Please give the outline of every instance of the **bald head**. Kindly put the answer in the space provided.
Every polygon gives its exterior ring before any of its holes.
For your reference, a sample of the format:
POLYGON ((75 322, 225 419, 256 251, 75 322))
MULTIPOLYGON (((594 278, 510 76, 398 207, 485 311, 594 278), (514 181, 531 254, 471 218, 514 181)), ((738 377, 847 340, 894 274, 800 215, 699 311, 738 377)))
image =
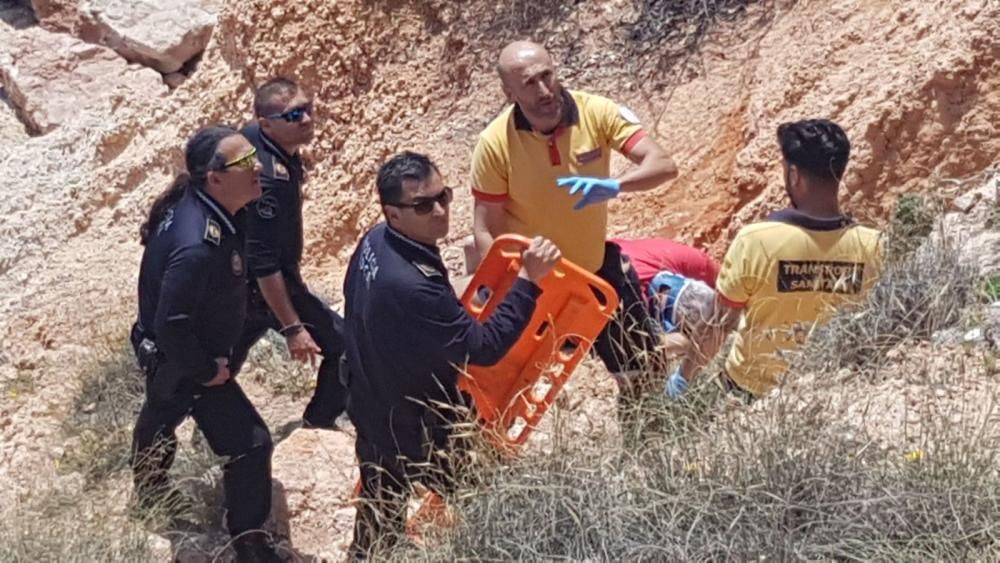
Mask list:
POLYGON ((550 57, 546 50, 539 44, 529 41, 517 41, 509 44, 501 51, 497 66, 498 72, 502 80, 506 81, 511 74, 519 74, 527 67, 535 65, 543 65, 551 68, 553 65, 550 57))
POLYGON ((540 64, 552 67, 552 59, 544 47, 531 41, 516 41, 504 47, 500 54, 500 59, 497 63, 497 71, 503 80, 512 72, 516 73, 525 67, 540 64))
POLYGON ((563 116, 562 92, 551 57, 541 45, 528 41, 519 41, 507 45, 501 52, 497 66, 503 89, 509 101, 514 102, 536 131, 549 132, 560 124, 563 116))

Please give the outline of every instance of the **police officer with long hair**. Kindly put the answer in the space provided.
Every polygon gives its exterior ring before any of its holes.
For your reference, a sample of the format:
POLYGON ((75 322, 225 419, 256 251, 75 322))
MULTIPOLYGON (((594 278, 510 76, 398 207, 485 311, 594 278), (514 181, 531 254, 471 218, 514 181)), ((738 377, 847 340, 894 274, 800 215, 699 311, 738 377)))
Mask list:
POLYGON ((201 129, 186 143, 186 172, 179 175, 168 189, 155 200, 140 233, 144 248, 138 289, 139 315, 130 337, 146 379, 146 394, 133 435, 132 462, 138 507, 149 510, 177 500, 180 495, 170 486, 167 474, 177 450, 175 430, 188 414, 193 417, 216 455, 229 457, 223 471, 227 524, 234 541, 238 561, 280 561, 265 533, 258 533, 269 514, 271 498, 271 464, 272 440, 267 426, 231 375, 228 365, 231 351, 241 332, 246 314, 246 274, 242 207, 260 195, 260 168, 253 145, 236 130, 221 125, 201 129))

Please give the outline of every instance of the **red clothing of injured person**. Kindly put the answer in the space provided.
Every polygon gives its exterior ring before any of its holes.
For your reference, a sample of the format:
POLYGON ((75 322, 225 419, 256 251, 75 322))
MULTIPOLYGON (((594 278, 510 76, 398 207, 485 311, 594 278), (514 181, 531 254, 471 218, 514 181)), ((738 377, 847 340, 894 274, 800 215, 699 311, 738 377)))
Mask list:
POLYGON ((647 238, 645 239, 611 239, 611 242, 617 244, 621 249, 623 254, 629 258, 642 286, 643 295, 646 295, 649 283, 661 271, 667 270, 685 277, 701 281, 714 289, 720 268, 719 264, 703 251, 671 240, 660 238, 647 238))

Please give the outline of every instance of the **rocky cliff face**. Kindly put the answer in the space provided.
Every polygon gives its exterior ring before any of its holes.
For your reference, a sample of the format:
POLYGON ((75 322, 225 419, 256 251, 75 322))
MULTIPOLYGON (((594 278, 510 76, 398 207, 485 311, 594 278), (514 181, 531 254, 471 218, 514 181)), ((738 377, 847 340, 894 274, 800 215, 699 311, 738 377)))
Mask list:
MULTIPOLYGON (((640 51, 630 41, 629 28, 663 24, 639 2, 604 0, 551 8, 524 2, 454 4, 425 0, 406 3, 308 0, 285 4, 265 0, 144 2, 33 0, 34 14, 11 9, 0 12, 0 76, 5 104, 0 104, 0 169, 4 179, 0 224, 0 382, 30 379, 36 391, 30 396, 6 397, 0 409, 0 476, 14 486, 0 492, 0 500, 8 500, 54 478, 52 446, 59 442, 58 423, 78 385, 74 372, 98 340, 120 340, 134 313, 134 288, 140 250, 135 232, 147 206, 182 164, 182 140, 198 126, 213 122, 241 123, 249 119, 252 85, 276 73, 294 77, 317 96, 318 140, 308 150, 306 277, 317 290, 337 302, 345 258, 359 235, 380 218, 373 200, 373 175, 382 159, 403 148, 428 152, 437 159, 449 184, 459 188, 447 258, 458 268, 459 241, 470 232, 471 202, 467 189, 468 158, 477 133, 504 104, 491 67, 500 44, 526 34, 550 42, 568 86, 599 92, 632 106, 681 166, 681 177, 662 189, 613 202, 612 234, 674 236, 721 253, 734 229, 781 204, 783 195, 774 131, 781 121, 824 115, 844 125, 855 147, 844 196, 849 210, 866 221, 883 221, 899 193, 934 190, 941 179, 975 174, 1000 158, 1000 6, 989 0, 969 0, 958 5, 911 0, 835 0, 760 3, 707 37, 700 50, 655 74, 659 50, 640 51)), ((337 443, 335 457, 337 466, 351 463, 349 445, 337 443)), ((342 498, 320 519, 339 527, 342 498)), ((341 490, 350 480, 346 472, 319 487, 341 490)), ((316 533, 305 542, 321 551, 333 539, 316 533)), ((292 527, 305 523, 296 515, 324 509, 291 507, 292 527)), ((301 437, 287 451, 318 447, 301 437)), ((306 456, 286 467, 300 475, 306 456)))
POLYGON ((641 198, 619 208, 632 224, 704 242, 720 253, 736 228, 781 203, 784 195, 774 134, 778 123, 821 114, 843 124, 854 147, 843 194, 848 210, 865 221, 877 222, 886 216, 900 193, 932 190, 940 180, 973 174, 997 159, 1000 149, 996 131, 1000 99, 995 93, 1000 85, 1000 54, 995 37, 1000 28, 995 3, 966 1, 962 6, 901 2, 860 2, 838 1, 778 13, 767 31, 740 45, 709 46, 703 75, 678 87, 662 110, 659 131, 680 158, 682 175, 672 190, 684 197, 671 197, 671 190, 641 198))

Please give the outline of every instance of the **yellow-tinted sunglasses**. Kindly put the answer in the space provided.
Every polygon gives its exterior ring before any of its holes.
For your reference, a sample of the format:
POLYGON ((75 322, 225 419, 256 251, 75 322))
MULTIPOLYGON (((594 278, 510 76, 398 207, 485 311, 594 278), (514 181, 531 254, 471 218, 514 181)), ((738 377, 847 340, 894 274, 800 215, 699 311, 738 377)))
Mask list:
POLYGON ((246 170, 253 170, 257 161, 256 156, 257 152, 255 147, 246 154, 223 164, 222 170, 225 170, 231 167, 237 167, 246 170))

